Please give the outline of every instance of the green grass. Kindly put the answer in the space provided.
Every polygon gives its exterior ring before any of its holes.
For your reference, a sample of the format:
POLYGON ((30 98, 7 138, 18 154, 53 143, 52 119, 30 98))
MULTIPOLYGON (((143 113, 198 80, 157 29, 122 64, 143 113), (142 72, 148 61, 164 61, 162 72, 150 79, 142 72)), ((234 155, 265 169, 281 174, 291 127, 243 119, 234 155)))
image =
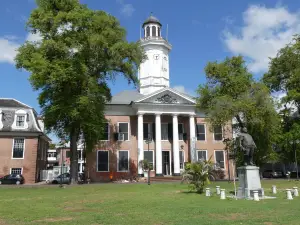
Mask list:
MULTIPOLYGON (((270 192, 272 184, 276 184, 279 190, 276 200, 262 200, 258 202, 247 200, 238 200, 232 199, 220 200, 218 196, 207 197, 193 193, 189 193, 186 185, 177 183, 155 184, 150 185, 144 184, 104 184, 90 185, 68 186, 64 189, 57 187, 32 187, 22 188, 0 187, 0 225, 9 224, 88 224, 131 224, 153 224, 220 224, 224 225, 239 224, 248 225, 261 224, 270 225, 281 224, 300 225, 300 197, 296 197, 291 201, 285 199, 284 188, 291 188, 300 184, 294 181, 264 181, 265 195, 272 196, 270 192)), ((227 193, 233 189, 233 183, 220 182, 210 184, 214 192, 216 184, 226 189, 227 193)))

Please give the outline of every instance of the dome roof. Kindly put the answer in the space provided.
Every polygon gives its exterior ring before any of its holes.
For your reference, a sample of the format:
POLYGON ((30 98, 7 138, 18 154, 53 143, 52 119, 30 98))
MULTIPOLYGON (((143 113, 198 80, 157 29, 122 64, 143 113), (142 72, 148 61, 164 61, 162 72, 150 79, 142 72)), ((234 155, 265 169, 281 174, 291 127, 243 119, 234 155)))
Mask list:
POLYGON ((160 25, 161 26, 162 26, 159 20, 151 14, 144 22, 143 25, 144 26, 147 24, 152 23, 156 23, 160 25))

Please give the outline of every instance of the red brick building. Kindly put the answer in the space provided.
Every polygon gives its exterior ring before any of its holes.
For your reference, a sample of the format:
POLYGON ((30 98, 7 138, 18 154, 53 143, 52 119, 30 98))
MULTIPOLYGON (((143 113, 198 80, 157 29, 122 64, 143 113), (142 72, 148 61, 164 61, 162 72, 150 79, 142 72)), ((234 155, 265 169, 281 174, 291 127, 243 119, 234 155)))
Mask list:
POLYGON ((34 183, 39 181, 40 170, 46 169, 47 163, 47 150, 51 140, 44 132, 44 127, 42 119, 38 117, 36 111, 31 107, 14 99, 6 99, 0 98, 0 176, 15 173, 22 174, 25 179, 25 183, 34 183))

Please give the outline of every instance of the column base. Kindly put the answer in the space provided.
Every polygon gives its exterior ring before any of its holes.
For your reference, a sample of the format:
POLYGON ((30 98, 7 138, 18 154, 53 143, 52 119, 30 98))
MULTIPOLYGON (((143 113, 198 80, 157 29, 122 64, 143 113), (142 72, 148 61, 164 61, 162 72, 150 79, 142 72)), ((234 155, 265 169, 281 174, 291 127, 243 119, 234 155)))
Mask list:
POLYGON ((179 173, 174 173, 171 175, 176 176, 181 176, 181 174, 179 173))
POLYGON ((138 177, 144 177, 144 174, 138 174, 138 177))
POLYGON ((164 175, 162 174, 157 174, 154 176, 158 177, 162 177, 164 175))

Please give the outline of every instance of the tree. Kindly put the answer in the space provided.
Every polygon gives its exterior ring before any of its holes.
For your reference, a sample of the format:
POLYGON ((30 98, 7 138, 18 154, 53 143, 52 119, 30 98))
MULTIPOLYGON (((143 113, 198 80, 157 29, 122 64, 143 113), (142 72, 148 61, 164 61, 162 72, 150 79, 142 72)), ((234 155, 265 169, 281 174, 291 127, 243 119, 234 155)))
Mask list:
POLYGON ((49 149, 55 149, 56 148, 56 144, 52 143, 49 145, 49 149))
POLYGON ((25 69, 31 73, 29 80, 34 90, 39 91, 39 101, 45 121, 46 130, 55 132, 59 137, 70 140, 71 156, 71 183, 77 182, 77 140, 82 135, 86 143, 86 150, 91 151, 98 142, 103 132, 105 119, 104 115, 105 105, 111 98, 108 82, 115 79, 117 75, 123 75, 130 82, 137 84, 136 72, 139 65, 143 61, 144 55, 139 43, 129 43, 126 39, 126 32, 115 17, 103 11, 89 9, 86 5, 80 4, 78 0, 36 0, 37 8, 33 10, 27 23, 27 27, 30 32, 41 36, 42 40, 33 42, 25 42, 19 49, 16 58, 16 67, 25 69))
POLYGON ((205 68, 207 83, 199 86, 198 91, 199 96, 197 99, 197 108, 203 111, 207 116, 207 120, 211 126, 220 125, 225 126, 234 119, 237 122, 231 126, 235 131, 239 131, 243 127, 247 127, 248 131, 253 137, 257 147, 255 154, 255 161, 257 165, 267 162, 274 153, 273 144, 277 138, 279 127, 279 119, 275 110, 273 101, 266 86, 260 82, 256 82, 248 71, 242 56, 227 58, 222 62, 209 62, 205 68))

